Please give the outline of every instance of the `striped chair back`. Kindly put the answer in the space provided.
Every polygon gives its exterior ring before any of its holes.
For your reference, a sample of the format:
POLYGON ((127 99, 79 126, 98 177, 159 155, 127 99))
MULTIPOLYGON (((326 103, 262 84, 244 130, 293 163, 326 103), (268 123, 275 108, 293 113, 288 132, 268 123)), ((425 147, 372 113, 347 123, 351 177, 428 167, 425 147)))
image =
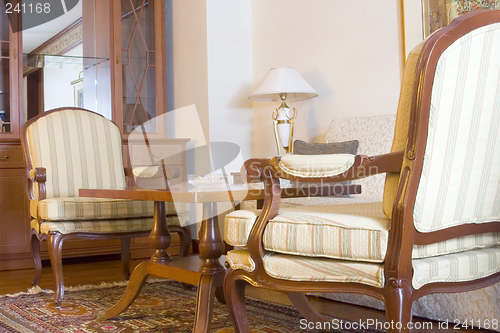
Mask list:
POLYGON ((120 131, 114 123, 98 114, 87 110, 74 108, 67 108, 46 112, 39 117, 26 128, 28 158, 32 168, 41 167, 46 168, 46 198, 59 197, 77 197, 79 188, 110 188, 126 186, 122 153, 122 144, 120 131))
POLYGON ((421 232, 430 232, 462 224, 473 223, 482 223, 500 220, 500 23, 483 26, 476 29, 457 40, 443 52, 437 63, 432 89, 427 140, 420 181, 417 192, 413 214, 416 229, 421 232))

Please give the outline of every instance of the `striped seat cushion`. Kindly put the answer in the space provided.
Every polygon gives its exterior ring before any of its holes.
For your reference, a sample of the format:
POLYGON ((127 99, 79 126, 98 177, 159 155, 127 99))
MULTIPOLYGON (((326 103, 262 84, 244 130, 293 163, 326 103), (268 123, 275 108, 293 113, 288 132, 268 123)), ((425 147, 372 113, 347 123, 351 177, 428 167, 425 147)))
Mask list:
MULTIPOLYGON (((30 210, 32 218, 37 219, 37 218, 49 221, 93 220, 100 220, 124 218, 153 217, 154 207, 153 202, 149 201, 114 199, 78 197, 60 197, 41 200, 34 199, 30 201, 30 210)), ((185 213, 189 211, 189 204, 179 203, 165 202, 166 215, 172 215, 185 213)))
MULTIPOLYGON (((38 220, 33 219, 31 222, 31 228, 40 234, 47 234, 51 232, 58 232, 62 234, 67 234, 79 232, 94 233, 109 233, 126 232, 149 231, 153 228, 153 217, 148 218, 123 219, 93 220, 67 221, 64 222, 58 221, 52 221, 39 223, 38 220)), ((188 224, 189 219, 187 214, 175 215, 167 216, 167 224, 170 226, 183 226, 188 224)))
MULTIPOLYGON (((271 276, 279 279, 300 281, 356 282, 380 288, 384 286, 385 281, 383 264, 377 263, 357 262, 324 258, 315 258, 267 252, 263 259, 264 269, 271 276)), ((485 249, 479 249, 465 252, 439 256, 434 258, 416 259, 412 261, 413 271, 412 285, 416 290, 429 283, 444 282, 456 282, 469 281, 489 276, 500 271, 500 247, 485 249)), ((255 265, 247 249, 229 251, 226 256, 226 260, 232 269, 242 269, 250 272, 254 270, 255 265)))
POLYGON ((334 176, 341 174, 350 168, 354 164, 355 155, 347 154, 327 154, 323 155, 287 155, 282 157, 279 162, 279 165, 282 170, 291 175, 298 177, 309 177, 313 178, 334 176))
POLYGON ((489 276, 500 271, 500 246, 491 248, 481 249, 435 257, 413 260, 413 267, 414 275, 412 280, 412 284, 415 289, 418 289, 424 285, 429 283, 440 282, 453 282, 470 281, 489 276))
MULTIPOLYGON (((308 256, 378 262, 383 262, 385 258, 390 227, 390 221, 383 212, 382 202, 366 202, 361 203, 306 206, 282 209, 275 218, 271 219, 265 231, 263 240, 265 249, 275 252, 308 256)), ((423 258, 465 251, 477 248, 486 248, 500 244, 500 233, 491 233, 487 234, 468 236, 428 245, 414 245, 412 258, 423 258)), ((241 210, 232 212, 226 216, 224 234, 225 240, 228 244, 239 247, 246 246, 249 234, 260 212, 256 210, 252 211, 241 210)))
MULTIPOLYGON (((354 262, 333 259, 305 257, 268 252, 263 258, 264 270, 271 276, 280 279, 298 281, 314 281, 337 282, 357 282, 381 288, 384 283, 384 275, 383 264, 376 263, 354 262)), ((230 250, 226 256, 226 260, 232 269, 242 269, 250 272, 254 270, 254 264, 248 250, 230 250)))
MULTIPOLYGON (((387 246, 390 224, 390 220, 381 212, 381 203, 361 203, 363 204, 323 205, 298 207, 281 210, 277 216, 271 220, 266 228, 263 240, 265 248, 270 251, 290 254, 343 259, 380 262, 384 261, 387 246)), ((236 246, 245 246, 249 233, 257 217, 258 211, 236 211, 226 215, 225 232, 225 239, 227 243, 236 246)))

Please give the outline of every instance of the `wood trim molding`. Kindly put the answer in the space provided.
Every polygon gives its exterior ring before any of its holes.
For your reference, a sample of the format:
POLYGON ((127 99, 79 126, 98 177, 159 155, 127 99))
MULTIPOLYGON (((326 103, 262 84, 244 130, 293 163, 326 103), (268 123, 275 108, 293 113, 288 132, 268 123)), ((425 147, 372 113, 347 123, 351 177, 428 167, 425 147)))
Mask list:
MULTIPOLYGON (((29 53, 32 54, 41 54, 62 55, 66 53, 78 45, 82 43, 83 39, 83 31, 82 18, 80 18, 45 42, 29 53)), ((32 73, 36 69, 31 67, 23 67, 23 75, 24 77, 32 73)))
POLYGON ((61 55, 66 53, 70 50, 75 47, 82 42, 83 38, 83 31, 82 18, 80 18, 74 22, 67 27, 39 46, 30 53, 39 54, 44 54, 61 55))

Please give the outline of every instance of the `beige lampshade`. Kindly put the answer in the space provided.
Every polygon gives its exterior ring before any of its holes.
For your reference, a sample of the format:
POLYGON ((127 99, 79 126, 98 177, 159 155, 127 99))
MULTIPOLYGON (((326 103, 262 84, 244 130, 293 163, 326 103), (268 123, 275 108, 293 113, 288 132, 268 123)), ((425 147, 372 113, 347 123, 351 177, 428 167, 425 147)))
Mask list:
POLYGON ((309 99, 318 96, 317 92, 302 78, 294 68, 285 67, 271 69, 249 97, 250 100, 261 101, 281 101, 280 93, 286 93, 287 95, 286 102, 309 99))

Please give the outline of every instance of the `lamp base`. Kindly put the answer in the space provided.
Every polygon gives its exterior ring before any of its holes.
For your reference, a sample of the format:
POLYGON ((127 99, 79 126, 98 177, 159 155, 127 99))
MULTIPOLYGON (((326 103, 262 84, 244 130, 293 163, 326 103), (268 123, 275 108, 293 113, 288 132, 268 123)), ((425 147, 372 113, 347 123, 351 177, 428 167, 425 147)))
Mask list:
POLYGON ((279 155, 282 155, 282 148, 285 153, 293 153, 293 139, 294 119, 296 118, 297 112, 295 108, 293 110, 293 114, 290 113, 291 109, 287 106, 284 100, 281 105, 273 114, 273 123, 275 138, 279 155))

